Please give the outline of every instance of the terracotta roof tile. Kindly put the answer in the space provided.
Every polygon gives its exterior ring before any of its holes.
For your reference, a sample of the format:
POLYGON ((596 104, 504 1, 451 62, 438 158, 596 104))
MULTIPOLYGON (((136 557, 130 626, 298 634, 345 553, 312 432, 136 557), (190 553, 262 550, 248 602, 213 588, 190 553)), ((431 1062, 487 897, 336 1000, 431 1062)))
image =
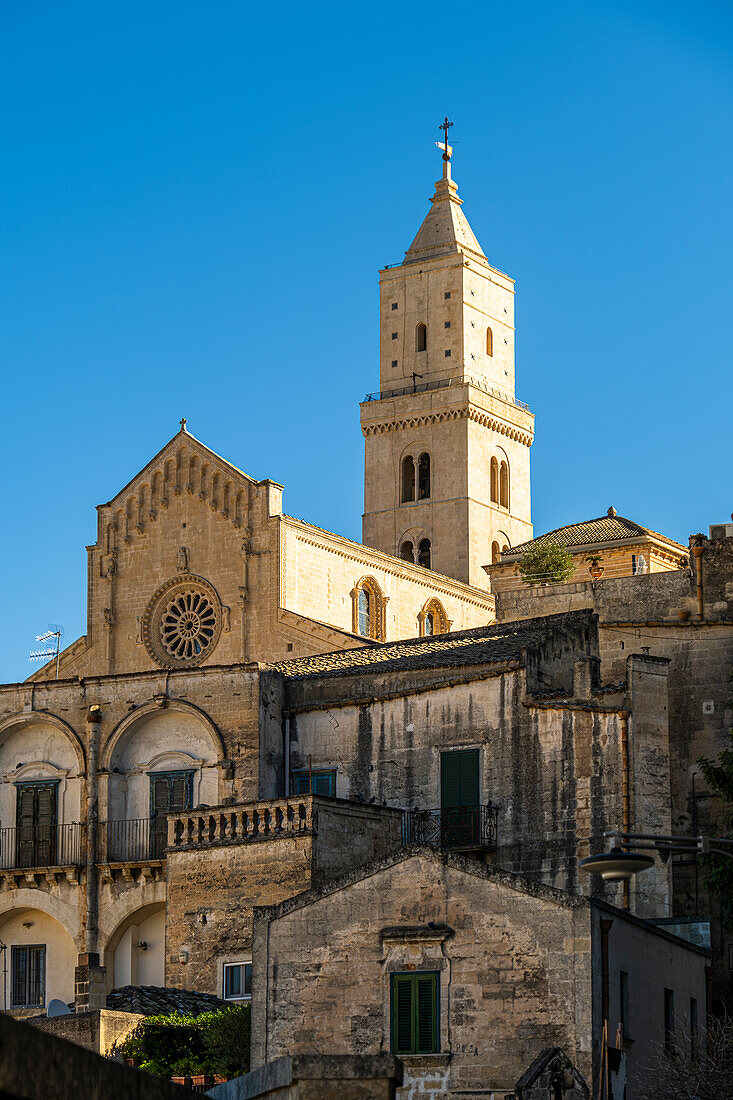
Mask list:
POLYGON ((655 532, 622 516, 608 514, 597 518, 559 528, 512 547, 506 552, 507 556, 525 553, 528 549, 547 545, 588 547, 603 543, 627 539, 652 537, 658 538, 685 553, 687 548, 671 539, 655 532))

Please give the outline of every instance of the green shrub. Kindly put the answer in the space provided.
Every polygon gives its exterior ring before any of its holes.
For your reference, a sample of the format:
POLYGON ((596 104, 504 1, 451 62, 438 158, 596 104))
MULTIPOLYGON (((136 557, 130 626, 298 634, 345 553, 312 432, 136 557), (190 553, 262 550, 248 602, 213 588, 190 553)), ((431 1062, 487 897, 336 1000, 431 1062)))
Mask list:
POLYGON ((122 1042, 116 1044, 109 1053, 132 1059, 138 1067, 159 1077, 185 1076, 195 1074, 215 1074, 232 1077, 249 1070, 250 1008, 249 1004, 235 1006, 194 1016, 178 1014, 145 1017, 122 1042))
POLYGON ((565 548, 551 544, 537 546, 527 551, 519 563, 519 571, 524 584, 561 583, 573 575, 575 568, 573 558, 565 548))

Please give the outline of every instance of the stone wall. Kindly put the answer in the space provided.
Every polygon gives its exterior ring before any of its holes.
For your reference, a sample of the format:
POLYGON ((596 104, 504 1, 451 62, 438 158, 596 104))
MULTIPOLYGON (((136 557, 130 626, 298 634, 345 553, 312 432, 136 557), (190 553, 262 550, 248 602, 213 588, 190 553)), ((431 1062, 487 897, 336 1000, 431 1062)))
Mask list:
POLYGON ((531 585, 495 591, 497 622, 508 622, 537 616, 589 608, 598 614, 601 622, 609 620, 627 620, 632 612, 635 619, 647 621, 678 621, 678 612, 694 612, 694 591, 691 585, 690 570, 684 570, 602 579, 594 583, 588 578, 571 581, 565 584, 531 585))
POLYGON ((589 1077, 591 1054, 591 937, 589 912, 582 902, 486 869, 474 861, 419 851, 369 866, 364 877, 354 874, 335 888, 257 915, 254 947, 253 1067, 288 1052, 376 1054, 390 1051, 390 973, 428 969, 440 973, 439 1054, 403 1057, 405 1071, 404 1098, 429 1090, 471 1096, 495 1090, 509 1090, 541 1049, 558 1045, 573 1053, 577 1066, 589 1077))
MULTIPOLYGON (((392 810, 352 804, 307 796, 243 807, 218 807, 215 819, 260 815, 260 834, 238 841, 219 837, 170 849, 167 862, 166 985, 223 995, 223 963, 250 961, 253 906, 271 905, 309 889, 349 867, 357 866, 400 846, 402 815, 392 810), (278 827, 278 810, 283 814, 283 825, 278 827)), ((177 823, 171 818, 171 836, 177 823)), ((206 832, 211 816, 205 815, 206 832)))
POLYGON ((117 1011, 103 1009, 88 1012, 76 1013, 58 1017, 40 1017, 33 1020, 33 1025, 44 1032, 103 1055, 108 1053, 115 1043, 122 1041, 145 1016, 138 1013, 117 1011))

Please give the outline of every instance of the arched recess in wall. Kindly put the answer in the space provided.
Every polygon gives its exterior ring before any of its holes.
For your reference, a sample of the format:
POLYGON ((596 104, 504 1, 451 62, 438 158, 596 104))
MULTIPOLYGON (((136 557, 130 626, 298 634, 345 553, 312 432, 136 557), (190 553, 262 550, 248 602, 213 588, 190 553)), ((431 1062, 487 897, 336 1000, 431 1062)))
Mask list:
POLYGON ((373 577, 364 576, 350 592, 352 603, 352 632, 361 636, 382 641, 386 640, 386 605, 388 601, 377 582, 373 577))
POLYGON ((412 454, 408 454, 403 457, 401 464, 401 475, 400 498, 401 503, 408 503, 414 501, 415 497, 416 471, 414 458, 412 454))
POLYGON ((426 324, 421 322, 416 326, 415 343, 416 352, 425 352, 427 345, 427 329, 426 324))
POLYGON ((425 500, 430 498, 431 492, 431 461, 429 452, 423 452, 418 459, 417 468, 418 473, 417 496, 417 500, 425 500))
POLYGON ((160 900, 134 909, 125 915, 108 937, 102 951, 107 972, 108 990, 128 985, 137 986, 164 986, 165 979, 165 900, 160 900))
POLYGON ((399 550, 399 557, 403 560, 413 564, 415 563, 415 545, 411 538, 404 538, 400 541, 399 550))
POLYGON ((426 603, 418 615, 419 630, 420 636, 430 636, 434 634, 440 634, 449 632, 452 624, 441 602, 433 596, 426 603))
POLYGON ((498 541, 498 545, 500 549, 500 554, 508 552, 510 545, 510 541, 507 535, 503 531, 499 531, 495 534, 498 541))
POLYGON ((425 568, 432 569, 432 550, 431 541, 427 536, 419 540, 417 548, 417 563, 425 568))
POLYGON ((109 738, 100 755, 101 767, 107 771, 106 816, 108 822, 139 821, 176 809, 185 810, 202 804, 217 805, 229 792, 229 781, 223 778, 221 764, 225 758, 225 748, 218 729, 207 714, 187 701, 172 699, 163 707, 155 702, 139 708, 120 722, 109 738), (168 783, 173 801, 160 801, 167 797, 163 776, 170 777, 168 783))
POLYGON ((486 334, 486 352, 487 356, 493 356, 493 333, 491 327, 487 327, 486 334))
POLYGON ((494 540, 491 546, 491 560, 492 564, 496 564, 500 561, 501 551, 500 545, 498 541, 494 540))
POLYGON ((501 460, 499 471, 499 500, 500 506, 509 510, 510 506, 510 472, 509 465, 507 460, 501 460))
POLYGON ((83 821, 84 811, 83 791, 85 768, 85 753, 79 738, 67 724, 54 716, 40 712, 29 712, 6 719, 0 726, 0 820, 6 829, 24 827, 21 833, 5 835, 9 849, 2 858, 15 860, 19 866, 59 862, 80 843, 79 832, 62 827, 83 821))
POLYGON ((73 936, 71 929, 79 924, 69 906, 39 889, 22 889, 13 894, 14 905, 0 914, 0 938, 6 946, 7 958, 7 982, 6 991, 8 1008, 27 1009, 44 1009, 51 999, 59 999, 68 1003, 74 999, 74 973, 82 943, 73 936))

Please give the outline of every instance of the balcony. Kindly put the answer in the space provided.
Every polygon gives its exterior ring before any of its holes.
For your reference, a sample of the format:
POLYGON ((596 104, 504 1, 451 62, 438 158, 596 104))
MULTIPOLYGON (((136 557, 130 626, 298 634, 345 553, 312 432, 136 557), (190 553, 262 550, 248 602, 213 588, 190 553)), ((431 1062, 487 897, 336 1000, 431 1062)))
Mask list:
POLYGON ((165 816, 152 818, 132 819, 100 822, 99 840, 102 863, 138 863, 152 860, 157 861, 164 859, 167 840, 167 820, 165 816))
POLYGON ((490 803, 486 805, 453 808, 406 811, 403 818, 403 844, 420 843, 455 852, 494 852, 498 843, 498 808, 490 803))
MULTIPOLYGON (((250 803, 243 806, 227 808, 220 807, 213 811, 197 810, 169 815, 169 831, 168 842, 171 850, 241 844, 264 839, 273 839, 283 836, 309 833, 312 828, 313 795, 255 803, 250 803)), ((329 800, 320 796, 324 802, 329 800)))
POLYGON ((18 828, 0 828, 0 871, 29 872, 54 868, 78 868, 86 863, 86 828, 80 822, 50 826, 23 825, 18 828))

